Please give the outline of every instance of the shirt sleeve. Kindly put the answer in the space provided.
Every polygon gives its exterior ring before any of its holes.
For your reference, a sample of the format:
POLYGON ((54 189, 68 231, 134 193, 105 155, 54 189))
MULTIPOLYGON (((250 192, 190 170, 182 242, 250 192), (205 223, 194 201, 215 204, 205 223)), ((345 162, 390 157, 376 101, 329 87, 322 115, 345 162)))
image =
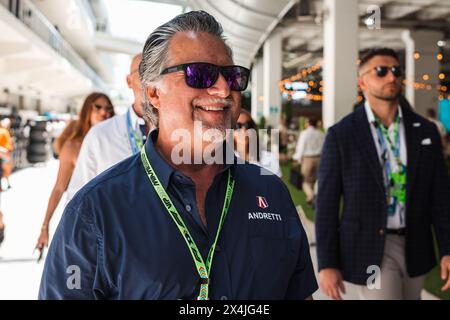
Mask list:
POLYGON ((83 141, 77 160, 68 188, 68 197, 67 201, 71 200, 71 197, 87 183, 99 174, 98 169, 97 161, 102 157, 96 156, 100 149, 98 139, 93 128, 86 136, 83 141))
POLYGON ((305 133, 303 130, 300 134, 296 147, 295 154, 294 152, 293 158, 294 160, 301 161, 302 156, 305 148, 305 133))
MULTIPOLYGON (((318 288, 318 287, 310 253, 310 248, 306 233, 303 227, 294 204, 288 193, 289 201, 284 201, 287 205, 289 223, 288 228, 288 235, 291 240, 299 242, 298 258, 294 272, 291 277, 285 299, 288 300, 303 300, 311 296, 318 288)), ((285 191, 288 192, 287 187, 285 191)))
POLYGON ((97 231, 93 221, 89 216, 92 215, 92 209, 83 202, 80 205, 80 197, 76 197, 67 206, 60 223, 56 231, 47 255, 39 291, 39 299, 69 299, 73 300, 86 299, 97 299, 105 296, 104 283, 101 274, 99 266, 102 265, 100 259, 102 256, 102 239, 97 231))
POLYGON ((341 169, 341 158, 336 134, 332 127, 327 133, 320 161, 318 177, 318 187, 317 204, 315 214, 315 223, 317 250, 318 267, 319 271, 325 268, 334 268, 341 269, 340 258, 339 233, 339 218, 340 204, 343 191, 343 185, 341 169))
POLYGON ((432 138, 434 149, 436 156, 435 162, 433 166, 433 190, 429 193, 432 195, 431 200, 432 200, 431 204, 432 220, 437 240, 439 251, 441 258, 446 255, 450 255, 450 180, 443 155, 441 140, 437 129, 434 129, 432 138))

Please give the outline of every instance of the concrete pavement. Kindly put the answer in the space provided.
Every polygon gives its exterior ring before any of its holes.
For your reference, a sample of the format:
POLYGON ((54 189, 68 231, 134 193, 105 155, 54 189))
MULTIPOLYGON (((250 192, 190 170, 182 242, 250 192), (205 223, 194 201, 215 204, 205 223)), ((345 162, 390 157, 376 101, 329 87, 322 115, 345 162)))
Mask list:
MULTIPOLYGON (((0 299, 36 299, 43 267, 43 260, 38 264, 36 260, 38 252, 33 253, 45 213, 47 203, 56 177, 59 161, 51 160, 47 164, 23 169, 12 174, 10 178, 12 188, 1 194, 1 208, 4 214, 5 230, 5 239, 0 249, 0 299)), ((61 216, 64 202, 63 198, 53 217, 50 229, 53 232, 61 216)))

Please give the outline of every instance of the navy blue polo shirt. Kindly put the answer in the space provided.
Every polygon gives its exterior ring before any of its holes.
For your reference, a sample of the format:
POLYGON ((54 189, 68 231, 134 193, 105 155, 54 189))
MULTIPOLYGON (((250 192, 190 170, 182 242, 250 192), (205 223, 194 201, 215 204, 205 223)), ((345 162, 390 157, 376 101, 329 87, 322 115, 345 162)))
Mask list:
MULTIPOLYGON (((200 279, 191 255, 179 230, 161 202, 149 180, 140 159, 140 155, 136 154, 112 167, 85 185, 68 204, 52 241, 46 260, 39 293, 39 299, 196 299, 199 293, 200 279)), ((215 177, 206 197, 205 208, 207 227, 202 224, 196 204, 195 186, 192 180, 168 164, 155 148, 153 143, 158 136, 155 129, 145 145, 147 155, 162 184, 170 196, 205 259, 214 240, 222 209, 227 183, 227 168, 231 169, 235 179, 235 186, 228 215, 223 226, 217 245, 210 276, 210 299, 304 299, 318 289, 309 252, 308 241, 287 188, 276 175, 261 175, 261 168, 251 164, 234 164, 226 166, 215 177)))

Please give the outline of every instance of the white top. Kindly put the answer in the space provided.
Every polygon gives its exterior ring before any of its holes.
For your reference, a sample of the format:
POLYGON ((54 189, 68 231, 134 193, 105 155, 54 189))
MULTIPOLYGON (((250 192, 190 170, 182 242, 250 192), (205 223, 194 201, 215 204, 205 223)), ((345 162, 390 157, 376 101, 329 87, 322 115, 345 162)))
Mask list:
MULTIPOLYGON (((85 137, 82 144, 75 168, 67 189, 67 201, 70 201, 77 191, 93 178, 107 169, 128 157, 132 155, 132 150, 130 138, 128 132, 127 119, 128 111, 123 114, 114 116, 110 119, 104 121, 91 128, 85 137)), ((142 119, 137 116, 132 107, 130 107, 131 123, 133 128, 142 140, 142 136, 139 125, 144 123, 142 119)))
POLYGON ((262 167, 261 174, 264 175, 276 174, 277 176, 281 177, 282 175, 280 167, 278 158, 272 152, 264 150, 263 149, 260 153, 260 161, 250 161, 250 163, 256 164, 262 167))
MULTIPOLYGON (((367 115, 371 130, 372 135, 377 151, 380 163, 382 168, 383 168, 382 151, 381 147, 379 143, 377 130, 375 126, 375 117, 373 111, 366 100, 364 107, 367 115)), ((392 216, 388 215, 387 224, 387 228, 394 229, 404 228, 406 226, 405 219, 405 207, 401 205, 397 205, 395 214, 392 216)), ((406 166, 407 162, 407 155, 405 131, 404 121, 402 115, 402 111, 399 105, 398 109, 398 113, 400 118, 399 130, 398 131, 400 135, 400 160, 402 164, 406 166)), ((397 171, 397 163, 395 159, 395 156, 390 147, 387 148, 388 152, 389 162, 391 166, 391 171, 397 171)), ((396 140, 393 134, 394 132, 394 124, 392 123, 388 129, 388 133, 392 141, 396 140)), ((384 179, 387 179, 385 170, 383 169, 383 175, 384 179)))
POLYGON ((320 156, 323 146, 325 138, 325 134, 320 130, 312 126, 310 126, 301 132, 297 143, 295 152, 293 156, 293 159, 301 162, 302 156, 320 156))

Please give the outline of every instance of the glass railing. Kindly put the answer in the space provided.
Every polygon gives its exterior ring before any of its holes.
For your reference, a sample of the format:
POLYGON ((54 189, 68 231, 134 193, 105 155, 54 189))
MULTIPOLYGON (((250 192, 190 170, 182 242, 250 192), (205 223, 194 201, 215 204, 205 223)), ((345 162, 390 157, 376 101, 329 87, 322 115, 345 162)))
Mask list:
POLYGON ((59 54, 66 59, 77 69, 84 75, 91 80, 96 88, 103 91, 107 91, 107 86, 103 80, 79 55, 62 37, 58 31, 38 9, 28 0, 0 0, 0 4, 5 7, 22 22, 27 26, 44 41, 48 44, 59 54))

